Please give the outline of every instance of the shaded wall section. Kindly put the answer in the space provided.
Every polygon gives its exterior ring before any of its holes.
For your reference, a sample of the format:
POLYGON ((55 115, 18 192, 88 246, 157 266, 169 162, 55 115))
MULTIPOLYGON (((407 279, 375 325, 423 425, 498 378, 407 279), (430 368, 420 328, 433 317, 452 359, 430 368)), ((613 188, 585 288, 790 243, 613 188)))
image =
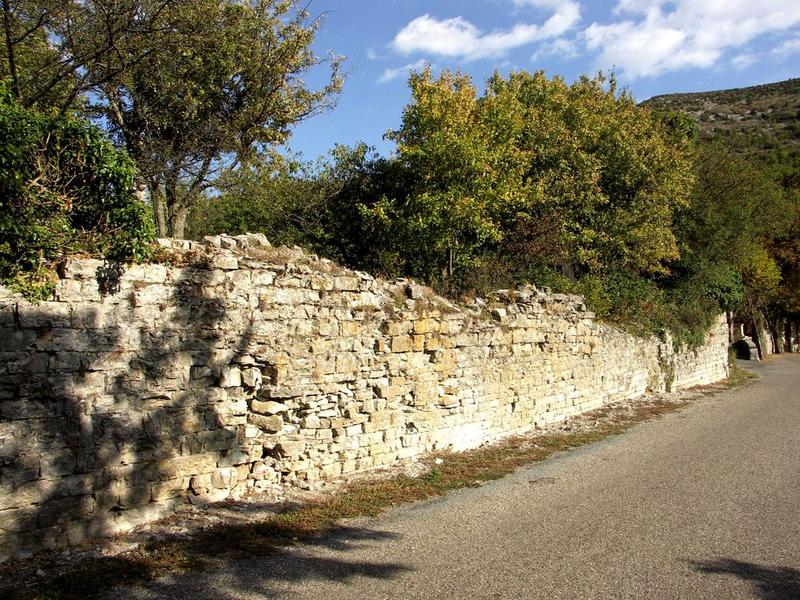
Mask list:
POLYGON ((546 293, 531 287, 500 292, 471 306, 458 306, 409 281, 386 282, 291 249, 270 247, 262 235, 208 238, 205 244, 164 240, 161 264, 139 265, 122 270, 88 258, 67 261, 53 301, 34 305, 0 289, 0 558, 5 559, 122 532, 191 504, 202 504, 286 484, 305 485, 319 479, 369 469, 434 450, 469 448, 623 399, 717 381, 727 376, 727 328, 723 318, 696 352, 674 353, 671 342, 638 338, 596 322, 579 297, 546 293))

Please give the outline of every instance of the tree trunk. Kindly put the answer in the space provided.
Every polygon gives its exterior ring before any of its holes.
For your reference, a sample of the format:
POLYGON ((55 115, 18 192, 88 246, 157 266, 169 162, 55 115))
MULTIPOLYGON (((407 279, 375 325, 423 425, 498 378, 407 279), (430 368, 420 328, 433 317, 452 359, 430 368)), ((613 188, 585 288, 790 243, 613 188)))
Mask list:
POLYGON ((168 237, 165 198, 157 182, 151 182, 148 186, 153 207, 157 236, 160 237, 168 237))
POLYGON ((753 326, 754 340, 759 349, 760 356, 763 360, 767 356, 775 353, 775 351, 772 334, 770 330, 770 319, 766 316, 762 310, 758 309, 753 312, 752 318, 753 326))
POLYGON ((187 221, 189 209, 185 206, 179 206, 175 209, 172 224, 172 230, 170 233, 172 238, 183 239, 185 234, 185 229, 187 221))
POLYGON ((446 258, 447 262, 447 275, 448 279, 452 279, 454 268, 454 250, 452 246, 447 247, 447 254, 446 258))
POLYGON ((783 318, 779 317, 773 317, 770 321, 770 327, 776 355, 784 352, 783 318))
POLYGON ((17 100, 22 100, 22 96, 19 84, 15 58, 15 50, 13 42, 13 35, 11 21, 11 16, 12 10, 8 0, 3 0, 2 4, 4 29, 5 36, 7 57, 9 70, 12 80, 12 89, 17 100))

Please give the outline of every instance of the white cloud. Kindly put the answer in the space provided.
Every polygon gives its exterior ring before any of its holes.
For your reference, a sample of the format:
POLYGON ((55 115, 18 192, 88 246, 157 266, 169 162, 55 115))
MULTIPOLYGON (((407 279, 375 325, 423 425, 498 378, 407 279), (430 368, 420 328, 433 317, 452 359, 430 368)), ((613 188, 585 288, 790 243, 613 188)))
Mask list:
POLYGON ((423 69, 428 63, 426 60, 422 59, 414 63, 408 64, 395 68, 386 68, 381 76, 377 79, 377 83, 386 83, 405 75, 412 71, 423 69))
POLYGON ((522 23, 517 23, 509 30, 496 30, 485 34, 470 22, 460 16, 441 20, 426 14, 414 19, 398 32, 391 44, 396 51, 406 55, 418 52, 423 52, 450 58, 460 58, 471 60, 488 57, 501 56, 510 50, 542 40, 558 37, 576 25, 580 18, 580 8, 578 3, 573 0, 514 0, 518 6, 525 4, 553 11, 552 15, 541 25, 522 23))
POLYGON ((545 43, 530 59, 535 62, 546 57, 557 57, 563 59, 572 59, 578 57, 580 54, 576 41, 564 38, 559 38, 549 43, 545 43))
POLYGON ((770 52, 771 55, 780 59, 784 59, 792 55, 800 52, 800 36, 795 38, 786 40, 770 52))
POLYGON ((745 53, 734 56, 731 60, 731 63, 735 68, 740 69, 744 69, 748 67, 757 62, 757 57, 752 54, 745 53))
POLYGON ((800 3, 796 0, 760 0, 757 6, 750 0, 619 0, 613 12, 620 20, 607 24, 594 23, 583 31, 583 39, 588 49, 597 52, 597 65, 603 68, 615 67, 630 79, 657 75, 667 72, 692 67, 705 68, 713 66, 726 51, 740 47, 764 34, 788 29, 800 23, 800 3))
POLYGON ((517 6, 530 6, 553 11, 553 15, 544 23, 540 29, 541 39, 556 37, 561 35, 572 28, 580 19, 580 5, 577 1, 571 0, 513 0, 517 6))

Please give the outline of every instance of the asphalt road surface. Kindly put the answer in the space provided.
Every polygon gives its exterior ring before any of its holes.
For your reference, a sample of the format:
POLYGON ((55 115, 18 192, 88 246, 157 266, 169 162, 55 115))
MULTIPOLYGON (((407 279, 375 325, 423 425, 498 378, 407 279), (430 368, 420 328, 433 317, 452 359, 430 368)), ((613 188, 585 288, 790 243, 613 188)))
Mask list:
POLYGON ((502 480, 435 500, 396 509, 380 517, 350 521, 341 530, 313 545, 293 547, 274 557, 233 561, 223 570, 166 577, 139 588, 117 590, 108 597, 212 599, 245 598, 337 599, 496 598, 555 599, 627 598, 800 600, 800 356, 788 356, 752 366, 763 378, 752 385, 699 402, 688 409, 639 426, 624 434, 522 470, 502 480))

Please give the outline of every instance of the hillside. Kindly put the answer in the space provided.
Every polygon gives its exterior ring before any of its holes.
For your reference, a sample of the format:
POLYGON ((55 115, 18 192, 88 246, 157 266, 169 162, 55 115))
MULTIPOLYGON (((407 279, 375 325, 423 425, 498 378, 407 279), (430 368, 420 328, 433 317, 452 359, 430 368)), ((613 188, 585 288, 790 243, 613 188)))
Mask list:
POLYGON ((796 157, 800 152, 800 79, 793 79, 782 82, 736 89, 695 93, 680 93, 657 96, 642 103, 658 109, 683 111, 696 119, 703 139, 719 139, 741 153, 763 159, 767 162, 784 161, 788 154, 796 157))

